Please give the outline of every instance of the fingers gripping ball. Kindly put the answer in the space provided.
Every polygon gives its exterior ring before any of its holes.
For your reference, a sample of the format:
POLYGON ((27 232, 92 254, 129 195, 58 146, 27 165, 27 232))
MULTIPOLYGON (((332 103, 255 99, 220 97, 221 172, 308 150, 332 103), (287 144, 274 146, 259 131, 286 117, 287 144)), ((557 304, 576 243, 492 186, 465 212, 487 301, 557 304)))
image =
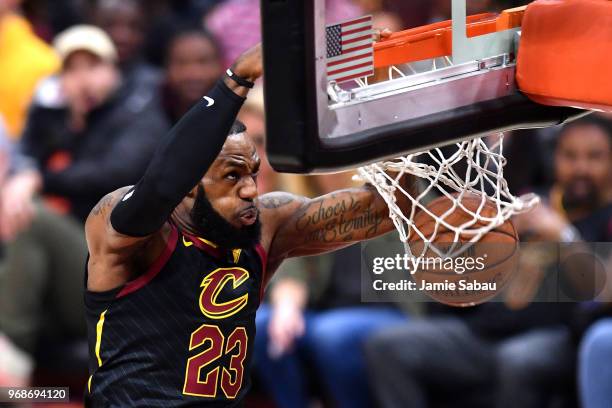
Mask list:
POLYGON ((418 288, 423 289, 430 297, 442 303, 454 306, 471 306, 490 300, 501 291, 516 269, 518 249, 518 235, 510 219, 487 232, 475 243, 466 246, 475 236, 474 231, 479 228, 488 225, 487 219, 495 218, 498 209, 493 202, 478 195, 465 193, 460 202, 455 194, 455 198, 461 205, 454 206, 453 201, 445 196, 433 200, 426 207, 435 217, 424 211, 418 212, 414 218, 414 228, 419 230, 427 238, 425 243, 418 234, 411 234, 408 244, 413 255, 423 254, 413 275, 418 288), (452 231, 448 226, 461 227, 459 233, 452 231), (451 256, 439 255, 452 252, 451 256))

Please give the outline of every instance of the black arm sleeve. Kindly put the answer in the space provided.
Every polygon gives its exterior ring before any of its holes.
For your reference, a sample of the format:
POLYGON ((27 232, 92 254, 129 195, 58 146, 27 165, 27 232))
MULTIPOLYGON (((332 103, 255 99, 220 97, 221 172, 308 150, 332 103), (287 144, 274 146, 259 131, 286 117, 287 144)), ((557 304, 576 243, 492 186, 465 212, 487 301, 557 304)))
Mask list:
POLYGON ((199 102, 172 128, 157 150, 142 179, 124 195, 123 199, 116 205, 111 214, 110 221, 115 230, 125 235, 134 236, 146 236, 158 230, 167 220, 173 210, 204 175, 219 153, 233 124, 244 99, 231 91, 221 79, 210 92, 208 96, 199 102))

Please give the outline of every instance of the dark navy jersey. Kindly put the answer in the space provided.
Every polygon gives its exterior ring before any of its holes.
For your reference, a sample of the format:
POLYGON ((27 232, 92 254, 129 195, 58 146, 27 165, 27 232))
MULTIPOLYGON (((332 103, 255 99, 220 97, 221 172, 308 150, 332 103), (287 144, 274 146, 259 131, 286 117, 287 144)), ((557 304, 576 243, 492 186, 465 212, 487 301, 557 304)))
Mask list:
POLYGON ((85 298, 89 339, 90 371, 86 400, 89 407, 182 407, 186 406, 227 407, 239 406, 250 386, 249 376, 253 343, 255 335, 255 314, 260 302, 266 254, 261 246, 247 249, 224 250, 204 239, 183 234, 173 225, 166 249, 150 269, 138 278, 115 290, 97 293, 86 291, 85 298))

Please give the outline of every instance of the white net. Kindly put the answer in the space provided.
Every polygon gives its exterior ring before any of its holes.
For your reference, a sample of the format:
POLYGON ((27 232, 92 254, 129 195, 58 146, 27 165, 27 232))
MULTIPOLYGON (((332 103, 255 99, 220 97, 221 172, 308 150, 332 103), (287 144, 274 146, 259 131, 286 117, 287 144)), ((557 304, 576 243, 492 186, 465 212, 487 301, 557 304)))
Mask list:
MULTIPOLYGON (((539 198, 532 194, 521 197, 514 196, 509 190, 503 171, 507 161, 503 154, 504 134, 482 138, 476 138, 460 142, 453 145, 420 152, 358 168, 359 178, 374 185, 389 206, 389 213, 409 256, 423 256, 427 253, 444 258, 457 256, 488 233, 503 225, 515 214, 529 210, 539 202, 539 198), (417 194, 407 191, 399 181, 407 174, 418 177, 423 187, 417 194), (408 213, 404 213, 398 204, 397 198, 404 196, 412 204, 408 213), (410 245, 416 242, 420 245, 410 245)), ((453 80, 462 75, 470 76, 486 72, 491 68, 507 66, 512 60, 511 56, 506 54, 482 60, 456 65, 447 57, 421 61, 378 69, 375 76, 355 79, 356 88, 329 83, 328 90, 330 103, 341 105, 347 101, 367 102, 370 98, 403 92, 448 79, 453 80)))
POLYGON ((506 159, 503 155, 503 134, 487 138, 479 138, 460 142, 455 145, 412 154, 392 160, 372 164, 358 169, 359 177, 375 186, 388 205, 390 216, 408 253, 413 256, 423 256, 430 250, 440 257, 453 257, 465 251, 467 247, 478 241, 486 234, 503 224, 513 215, 531 209, 540 200, 533 194, 517 197, 511 194, 503 173, 506 159), (425 187, 417 193, 408 192, 399 182, 406 173, 419 177, 425 187), (447 197, 447 204, 442 211, 433 211, 428 206, 433 195, 447 197), (411 201, 410 212, 405 214, 396 202, 400 193, 411 201), (424 242, 420 254, 412 253, 410 241, 424 242), (457 222, 457 213, 462 213, 461 222, 457 222), (444 245, 437 245, 442 238, 444 245), (419 217, 420 222, 415 222, 415 217, 419 217), (423 223, 423 217, 430 219, 423 223))

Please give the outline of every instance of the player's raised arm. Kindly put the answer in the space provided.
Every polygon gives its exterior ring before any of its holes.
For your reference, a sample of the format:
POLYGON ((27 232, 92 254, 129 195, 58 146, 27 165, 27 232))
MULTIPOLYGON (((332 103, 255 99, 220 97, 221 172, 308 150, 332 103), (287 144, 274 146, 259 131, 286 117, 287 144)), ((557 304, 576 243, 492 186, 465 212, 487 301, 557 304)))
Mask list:
MULTIPOLYGON (((147 246, 147 257, 154 259, 163 249, 163 227, 174 209, 195 186, 219 154, 249 89, 246 85, 256 80, 262 74, 261 46, 257 45, 243 54, 236 62, 226 77, 222 80, 174 126, 161 143, 143 177, 135 186, 121 189, 105 197, 92 211, 86 223, 86 232, 90 254, 88 286, 90 290, 107 290, 125 282, 127 262, 134 264, 132 257, 147 246)), ((142 263, 147 264, 150 259, 141 259, 142 263)))
MULTIPOLYGON (((288 257, 311 255, 334 250, 356 242, 377 237, 390 231, 394 228, 385 202, 373 186, 367 184, 362 187, 336 191, 313 199, 295 196, 287 193, 272 193, 264 195, 259 199, 259 206, 264 225, 269 225, 268 235, 271 239, 269 245, 269 263, 273 265, 288 257)), ((412 190, 416 187, 416 180, 411 176, 406 176, 400 181, 404 188, 412 190)), ((409 212, 409 201, 398 196, 398 205, 409 212)))

